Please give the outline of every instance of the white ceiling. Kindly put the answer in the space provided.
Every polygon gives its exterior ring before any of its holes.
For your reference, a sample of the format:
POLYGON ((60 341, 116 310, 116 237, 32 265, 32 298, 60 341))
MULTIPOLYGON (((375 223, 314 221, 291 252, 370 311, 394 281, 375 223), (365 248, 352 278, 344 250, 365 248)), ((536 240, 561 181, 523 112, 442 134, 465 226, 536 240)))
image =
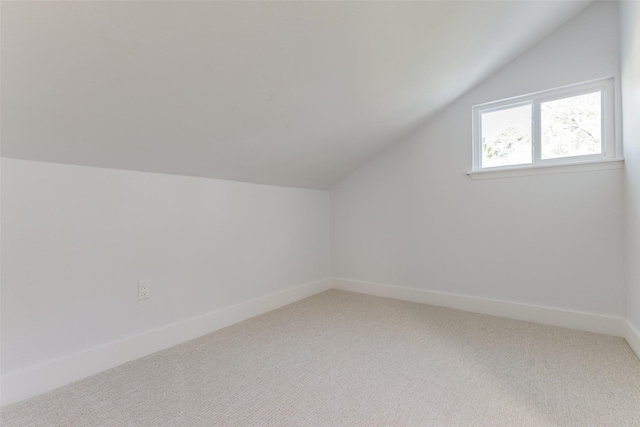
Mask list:
POLYGON ((580 1, 538 1, 466 2, 428 2, 3 2, 1 11, 2 155, 16 158, 227 179, 297 187, 329 188, 408 132, 569 19, 588 4, 580 1))

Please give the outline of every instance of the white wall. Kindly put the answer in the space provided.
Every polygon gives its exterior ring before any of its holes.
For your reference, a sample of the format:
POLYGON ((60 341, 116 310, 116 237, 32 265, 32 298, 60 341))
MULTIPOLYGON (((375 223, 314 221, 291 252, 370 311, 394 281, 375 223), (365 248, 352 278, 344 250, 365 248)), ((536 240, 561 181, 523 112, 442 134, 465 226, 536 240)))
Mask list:
POLYGON ((328 192, 188 177, 34 162, 2 158, 2 376, 87 349, 153 330, 186 319, 269 294, 329 277, 328 192), (136 298, 138 279, 151 279, 152 299, 140 301, 136 298))
POLYGON ((627 319, 640 332, 640 1, 626 1, 621 3, 621 59, 623 115, 623 139, 625 155, 625 172, 624 176, 625 190, 625 279, 627 294, 627 319))
POLYGON ((624 294, 622 269, 622 202, 620 170, 595 171, 473 181, 465 174, 471 168, 471 107, 477 104, 607 76, 615 76, 619 85, 618 8, 617 3, 595 3, 547 38, 450 106, 414 134, 379 156, 331 190, 331 227, 332 269, 333 277, 434 291, 438 291, 618 317, 624 317, 624 294))

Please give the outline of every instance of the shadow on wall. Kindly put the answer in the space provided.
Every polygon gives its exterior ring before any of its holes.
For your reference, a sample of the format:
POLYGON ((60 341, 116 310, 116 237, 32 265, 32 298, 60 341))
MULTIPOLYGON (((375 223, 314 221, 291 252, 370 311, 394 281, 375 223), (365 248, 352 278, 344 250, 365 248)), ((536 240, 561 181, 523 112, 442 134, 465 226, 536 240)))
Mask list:
MULTIPOLYGON (((640 13, 636 12, 635 15, 635 22, 631 23, 630 33, 627 38, 627 40, 631 40, 631 43, 621 45, 621 66, 623 76, 630 65, 628 61, 633 59, 632 58, 638 55, 637 52, 640 52, 640 13)), ((640 8, 640 4, 635 6, 636 8, 640 8)), ((635 90, 640 90, 640 87, 636 87, 635 90)), ((628 1, 632 4, 632 0, 628 1)), ((639 82, 640 80, 635 80, 639 82)))

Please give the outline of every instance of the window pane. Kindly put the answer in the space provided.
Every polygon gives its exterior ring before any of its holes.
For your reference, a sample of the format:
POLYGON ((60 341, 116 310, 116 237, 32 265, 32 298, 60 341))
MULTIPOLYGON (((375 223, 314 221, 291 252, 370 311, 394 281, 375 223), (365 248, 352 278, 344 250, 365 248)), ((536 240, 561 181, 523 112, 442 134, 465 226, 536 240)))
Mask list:
POLYGON ((482 136, 482 167, 492 167, 532 163, 531 128, 531 104, 517 107, 481 114, 482 136))
POLYGON ((541 155, 542 159, 598 154, 602 153, 602 137, 601 92, 587 94, 541 103, 541 155))

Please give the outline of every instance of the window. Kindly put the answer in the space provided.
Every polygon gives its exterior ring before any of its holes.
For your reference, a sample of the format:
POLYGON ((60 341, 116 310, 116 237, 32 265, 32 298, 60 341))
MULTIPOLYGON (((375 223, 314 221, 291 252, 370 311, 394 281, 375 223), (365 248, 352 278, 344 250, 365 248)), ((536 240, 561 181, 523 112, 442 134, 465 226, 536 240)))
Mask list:
POLYGON ((599 80, 480 105, 473 107, 473 164, 472 173, 499 170, 530 169, 549 166, 615 160, 613 105, 613 78, 599 80))

